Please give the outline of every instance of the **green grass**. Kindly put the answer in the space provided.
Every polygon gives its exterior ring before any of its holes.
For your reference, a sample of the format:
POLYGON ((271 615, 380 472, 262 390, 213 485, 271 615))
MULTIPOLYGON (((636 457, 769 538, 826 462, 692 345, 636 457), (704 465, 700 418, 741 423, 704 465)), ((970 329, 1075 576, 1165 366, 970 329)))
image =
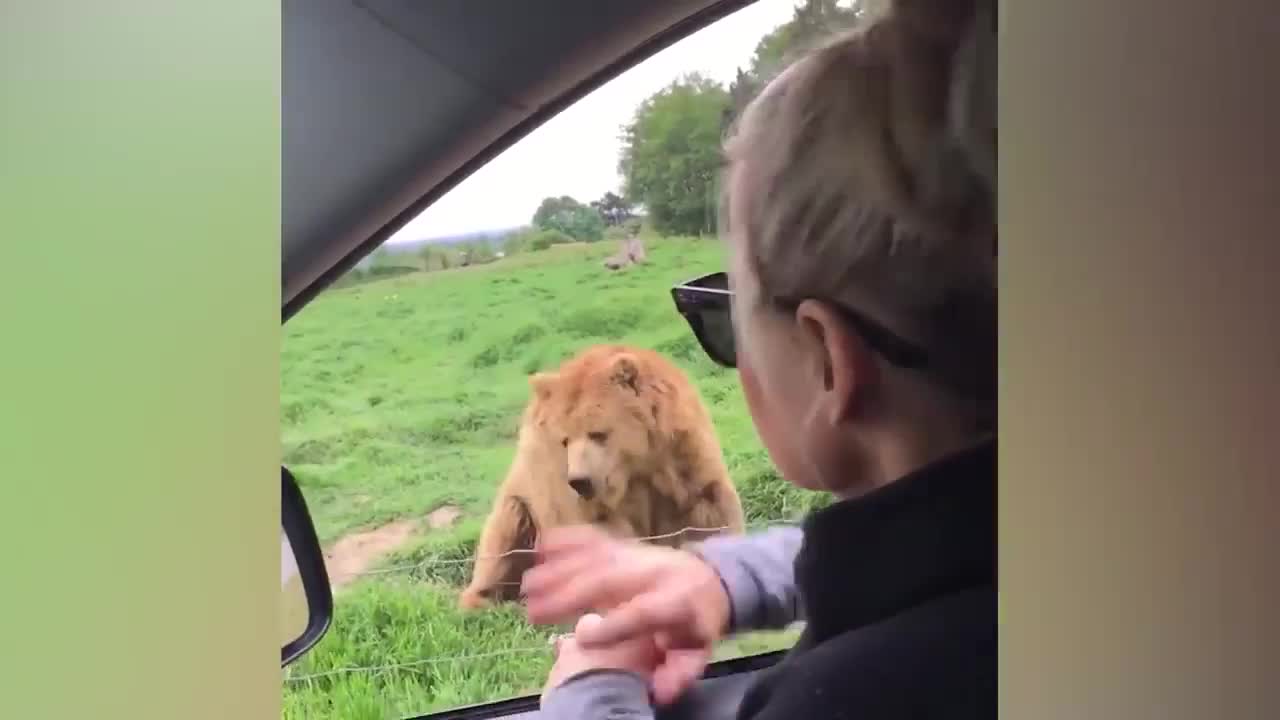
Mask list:
MULTIPOLYGON (((420 517, 447 503, 463 508, 464 518, 454 529, 432 532, 386 559, 385 565, 419 565, 416 570, 368 576, 338 595, 334 625, 323 641, 288 672, 284 718, 393 718, 538 691, 549 667, 548 629, 529 627, 514 608, 462 615, 453 605, 484 515, 511 458, 519 414, 527 398, 527 374, 546 369, 590 344, 618 341, 661 350, 690 374, 709 407, 751 524, 798 518, 821 498, 794 489, 778 478, 754 433, 734 374, 707 361, 670 301, 668 289, 677 282, 724 266, 719 243, 703 239, 646 239, 649 263, 614 274, 600 267, 613 244, 565 245, 468 268, 406 275, 326 292, 286 326, 282 352, 282 437, 284 457, 304 490, 322 543, 399 518, 420 517), (349 668, 413 664, 383 671, 338 672, 304 681, 295 678, 349 668)), ((790 640, 785 634, 737 638, 718 652, 719 657, 771 649, 790 640)))

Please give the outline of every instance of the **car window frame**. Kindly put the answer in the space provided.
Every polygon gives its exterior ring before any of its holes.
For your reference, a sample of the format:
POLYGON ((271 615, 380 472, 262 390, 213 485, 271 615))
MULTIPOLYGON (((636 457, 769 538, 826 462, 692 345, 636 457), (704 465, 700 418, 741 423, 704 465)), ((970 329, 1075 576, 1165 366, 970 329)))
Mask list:
MULTIPOLYGON (((540 695, 533 694, 404 718, 400 720, 493 720, 499 718, 528 716, 535 717, 540 707, 540 695)), ((709 680, 744 675, 753 675, 773 667, 785 657, 791 650, 785 649, 726 659, 709 664, 706 670, 696 683, 695 688, 702 686, 709 680)), ((663 720, 665 712, 660 708, 655 711, 655 718, 663 720)))
MULTIPOLYGON (((543 105, 472 157, 370 236, 343 254, 314 280, 282 304, 282 326, 312 303, 318 296, 380 247, 402 227, 487 163, 511 148, 533 131, 588 95, 652 56, 743 9, 759 0, 719 0, 678 21, 600 68, 550 102, 543 105)), ((473 720, 516 716, 538 712, 539 695, 533 694, 406 717, 402 720, 473 720)), ((726 659, 709 664, 699 683, 712 679, 760 672, 777 664, 791 649, 787 648, 726 659)), ((318 641, 318 637, 293 659, 301 657, 318 641)), ((326 621, 320 635, 327 631, 330 623, 326 621)), ((325 616, 332 616, 334 610, 331 606, 325 616)))

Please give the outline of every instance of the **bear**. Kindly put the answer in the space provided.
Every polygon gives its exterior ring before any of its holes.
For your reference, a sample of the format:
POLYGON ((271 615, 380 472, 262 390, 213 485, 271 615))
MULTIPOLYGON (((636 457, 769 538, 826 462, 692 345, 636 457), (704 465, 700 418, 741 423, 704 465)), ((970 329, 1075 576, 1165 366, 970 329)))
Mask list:
POLYGON ((533 563, 533 549, 542 530, 574 524, 593 524, 618 537, 641 538, 676 548, 723 532, 739 534, 745 530, 741 500, 730 478, 709 413, 695 387, 678 367, 655 351, 615 344, 590 346, 552 371, 529 376, 530 396, 522 415, 514 458, 487 517, 476 548, 471 581, 459 597, 460 608, 473 609, 518 598, 520 577, 533 563))

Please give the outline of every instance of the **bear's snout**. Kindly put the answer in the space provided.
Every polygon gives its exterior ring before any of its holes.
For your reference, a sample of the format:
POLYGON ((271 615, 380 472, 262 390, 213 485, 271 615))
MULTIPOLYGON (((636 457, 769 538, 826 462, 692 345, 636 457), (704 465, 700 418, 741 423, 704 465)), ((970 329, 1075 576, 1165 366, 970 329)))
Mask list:
POLYGON ((588 500, 592 499, 595 493, 593 484, 590 477, 573 477, 568 480, 570 487, 581 497, 588 500))

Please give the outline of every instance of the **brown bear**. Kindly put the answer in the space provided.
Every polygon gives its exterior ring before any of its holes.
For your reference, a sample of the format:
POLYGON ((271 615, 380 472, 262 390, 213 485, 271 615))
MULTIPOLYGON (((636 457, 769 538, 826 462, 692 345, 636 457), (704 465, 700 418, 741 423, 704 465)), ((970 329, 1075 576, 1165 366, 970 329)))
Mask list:
POLYGON ((619 345, 596 345, 566 361, 555 371, 530 376, 531 396, 524 411, 514 460, 498 492, 478 543, 471 581, 458 600, 462 608, 474 608, 517 597, 520 577, 532 563, 532 549, 540 530, 590 522, 622 537, 653 538, 654 542, 677 546, 721 532, 742 533, 745 524, 740 499, 727 471, 709 413, 695 388, 681 370, 656 352, 619 345))

